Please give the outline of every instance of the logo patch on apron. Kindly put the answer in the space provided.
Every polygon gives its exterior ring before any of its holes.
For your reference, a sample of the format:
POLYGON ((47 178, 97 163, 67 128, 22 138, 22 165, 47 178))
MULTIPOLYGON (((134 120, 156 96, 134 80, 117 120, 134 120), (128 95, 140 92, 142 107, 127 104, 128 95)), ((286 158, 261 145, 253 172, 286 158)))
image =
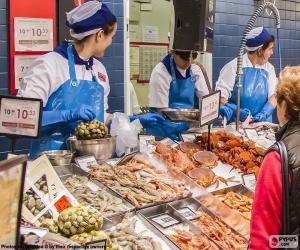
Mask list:
POLYGON ((100 80, 101 81, 106 82, 106 75, 101 73, 102 72, 98 72, 98 77, 100 80))

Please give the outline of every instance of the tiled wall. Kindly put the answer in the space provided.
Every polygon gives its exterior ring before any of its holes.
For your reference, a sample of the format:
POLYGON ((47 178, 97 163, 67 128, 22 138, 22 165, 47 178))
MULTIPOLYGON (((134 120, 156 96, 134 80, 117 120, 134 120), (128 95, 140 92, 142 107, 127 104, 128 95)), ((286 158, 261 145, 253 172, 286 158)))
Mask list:
MULTIPOLYGON (((216 17, 214 43, 213 72, 213 81, 215 84, 222 66, 238 55, 238 49, 245 26, 249 20, 255 9, 263 1, 245 0, 216 0, 216 17)), ((300 64, 300 0, 276 0, 276 5, 279 9, 281 17, 281 33, 282 63, 283 67, 287 65, 295 65, 300 64)), ((276 35, 273 16, 269 17, 266 13, 257 19, 256 26, 266 26, 272 34, 276 35)), ((278 73, 279 68, 277 48, 275 43, 274 55, 271 61, 275 67, 278 73)))
MULTIPOLYGON (((106 67, 110 79, 111 91, 109 99, 109 111, 113 112, 117 111, 124 112, 124 74, 123 35, 123 0, 111 0, 109 1, 104 1, 118 18, 118 30, 111 47, 106 52, 105 57, 101 60, 106 67)), ((8 7, 7 4, 8 0, 0 0, 0 94, 5 95, 9 95, 8 60, 8 31, 7 22, 8 24, 7 11, 8 7)), ((0 137, 0 160, 4 159, 11 146, 10 140, 4 137, 0 137)), ((30 146, 30 140, 18 140, 16 149, 18 154, 21 153, 27 153, 30 146)))

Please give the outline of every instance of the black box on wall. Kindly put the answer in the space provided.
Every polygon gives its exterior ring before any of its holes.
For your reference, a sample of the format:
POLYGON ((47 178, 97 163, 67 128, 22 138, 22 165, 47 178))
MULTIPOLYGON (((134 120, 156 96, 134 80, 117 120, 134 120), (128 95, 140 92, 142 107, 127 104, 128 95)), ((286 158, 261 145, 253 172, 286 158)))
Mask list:
POLYGON ((213 42, 212 44, 213 36, 213 30, 215 10, 215 0, 173 0, 174 8, 174 18, 173 49, 182 50, 190 50, 208 52, 212 52, 213 42))

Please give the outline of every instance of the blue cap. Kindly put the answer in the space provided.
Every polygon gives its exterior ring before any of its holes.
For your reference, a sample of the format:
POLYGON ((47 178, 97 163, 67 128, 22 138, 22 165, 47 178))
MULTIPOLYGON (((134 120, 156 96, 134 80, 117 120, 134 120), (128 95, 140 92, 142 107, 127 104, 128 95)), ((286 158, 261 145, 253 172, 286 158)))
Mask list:
POLYGON ((246 49, 249 51, 254 51, 261 47, 270 40, 271 36, 267 30, 263 27, 259 27, 251 30, 250 32, 246 37, 247 41, 246 42, 246 49))
POLYGON ((98 32, 102 28, 113 20, 114 16, 107 6, 107 5, 98 1, 89 1, 72 10, 66 14, 67 18, 66 25, 70 28, 70 32, 71 36, 79 40, 80 40, 87 36, 98 32))

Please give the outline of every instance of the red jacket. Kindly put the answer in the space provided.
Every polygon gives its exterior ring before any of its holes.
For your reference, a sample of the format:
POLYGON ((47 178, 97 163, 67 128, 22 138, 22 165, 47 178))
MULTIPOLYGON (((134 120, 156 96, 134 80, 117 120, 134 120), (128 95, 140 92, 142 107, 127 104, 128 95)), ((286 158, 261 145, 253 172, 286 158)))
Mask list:
POLYGON ((260 168, 260 170, 256 186, 255 196, 253 204, 252 213, 250 233, 250 242, 249 249, 254 250, 272 249, 269 246, 269 237, 272 235, 280 235, 282 230, 282 176, 280 155, 276 152, 270 152, 265 157, 260 168))

